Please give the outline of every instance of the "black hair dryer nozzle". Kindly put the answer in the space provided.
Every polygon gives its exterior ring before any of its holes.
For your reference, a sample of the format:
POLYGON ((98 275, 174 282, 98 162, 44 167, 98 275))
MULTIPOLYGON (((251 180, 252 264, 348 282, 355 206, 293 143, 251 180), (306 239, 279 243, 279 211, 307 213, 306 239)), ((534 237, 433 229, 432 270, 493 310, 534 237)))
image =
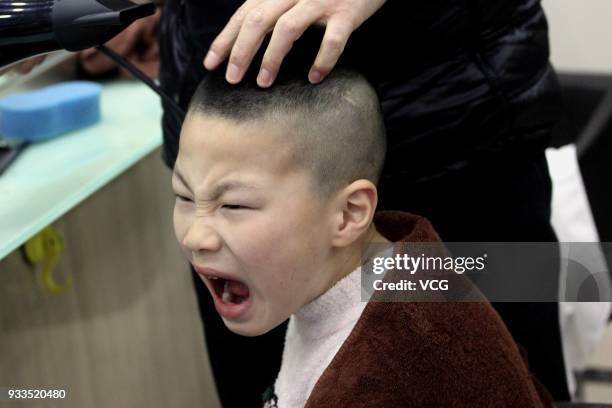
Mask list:
POLYGON ((0 68, 29 57, 61 49, 76 51, 103 44, 128 27, 132 22, 155 12, 155 7, 153 3, 137 4, 127 0, 22 0, 18 2, 0 1, 0 68))

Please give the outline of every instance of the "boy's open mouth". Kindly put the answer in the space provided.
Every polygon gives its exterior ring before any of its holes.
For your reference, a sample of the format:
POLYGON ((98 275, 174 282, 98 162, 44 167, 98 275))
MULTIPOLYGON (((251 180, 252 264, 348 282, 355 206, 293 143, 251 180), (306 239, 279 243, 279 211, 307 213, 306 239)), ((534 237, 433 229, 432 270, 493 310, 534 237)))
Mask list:
POLYGON ((223 303, 230 304, 241 304, 249 298, 249 288, 241 282, 233 280, 212 276, 207 276, 216 295, 223 303))
POLYGON ((212 295, 217 312, 223 317, 227 319, 240 319, 245 316, 253 303, 254 299, 247 284, 236 279, 230 274, 220 272, 210 268, 194 265, 195 270, 205 282, 212 295))

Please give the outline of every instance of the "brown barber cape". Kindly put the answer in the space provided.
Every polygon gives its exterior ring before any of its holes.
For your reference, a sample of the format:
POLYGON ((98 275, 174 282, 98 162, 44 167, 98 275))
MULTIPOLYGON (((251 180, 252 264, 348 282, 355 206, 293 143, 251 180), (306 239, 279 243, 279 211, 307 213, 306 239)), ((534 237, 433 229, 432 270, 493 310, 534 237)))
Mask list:
MULTIPOLYGON (((354 328, 316 384, 306 404, 307 408, 324 407, 538 407, 554 405, 547 391, 529 372, 514 341, 500 318, 488 302, 461 303, 369 302, 354 328)), ((439 237, 425 218, 401 212, 380 212, 375 219, 376 228, 390 241, 421 242, 439 241, 439 237)))

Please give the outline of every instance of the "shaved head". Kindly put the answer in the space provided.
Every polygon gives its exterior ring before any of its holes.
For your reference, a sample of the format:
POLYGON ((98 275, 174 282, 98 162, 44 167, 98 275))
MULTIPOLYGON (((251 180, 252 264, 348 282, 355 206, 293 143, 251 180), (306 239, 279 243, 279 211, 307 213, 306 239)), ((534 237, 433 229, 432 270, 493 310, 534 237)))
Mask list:
POLYGON ((354 71, 343 69, 336 69, 321 84, 313 85, 305 80, 303 75, 280 75, 273 86, 267 89, 260 89, 252 78, 247 77, 238 85, 229 85, 218 71, 209 75, 199 86, 191 100, 189 114, 202 114, 213 117, 217 117, 243 124, 262 121, 280 125, 292 149, 292 157, 296 164, 312 171, 315 191, 323 197, 327 197, 355 180, 364 179, 377 183, 383 166, 386 147, 386 138, 380 105, 375 91, 363 76, 354 71))

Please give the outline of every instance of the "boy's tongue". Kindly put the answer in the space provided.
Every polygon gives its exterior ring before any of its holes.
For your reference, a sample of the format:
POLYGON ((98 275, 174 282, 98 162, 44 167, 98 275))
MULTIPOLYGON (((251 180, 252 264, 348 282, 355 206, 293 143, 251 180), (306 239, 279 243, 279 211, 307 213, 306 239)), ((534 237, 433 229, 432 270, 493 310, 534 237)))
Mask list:
POLYGON ((249 294, 249 290, 247 286, 240 282, 232 280, 225 280, 224 282, 222 294, 221 298, 224 303, 231 303, 240 304, 248 298, 249 294))
POLYGON ((226 283, 230 292, 235 296, 244 297, 248 297, 249 293, 249 291, 248 287, 244 284, 240 282, 232 280, 227 280, 226 283))

